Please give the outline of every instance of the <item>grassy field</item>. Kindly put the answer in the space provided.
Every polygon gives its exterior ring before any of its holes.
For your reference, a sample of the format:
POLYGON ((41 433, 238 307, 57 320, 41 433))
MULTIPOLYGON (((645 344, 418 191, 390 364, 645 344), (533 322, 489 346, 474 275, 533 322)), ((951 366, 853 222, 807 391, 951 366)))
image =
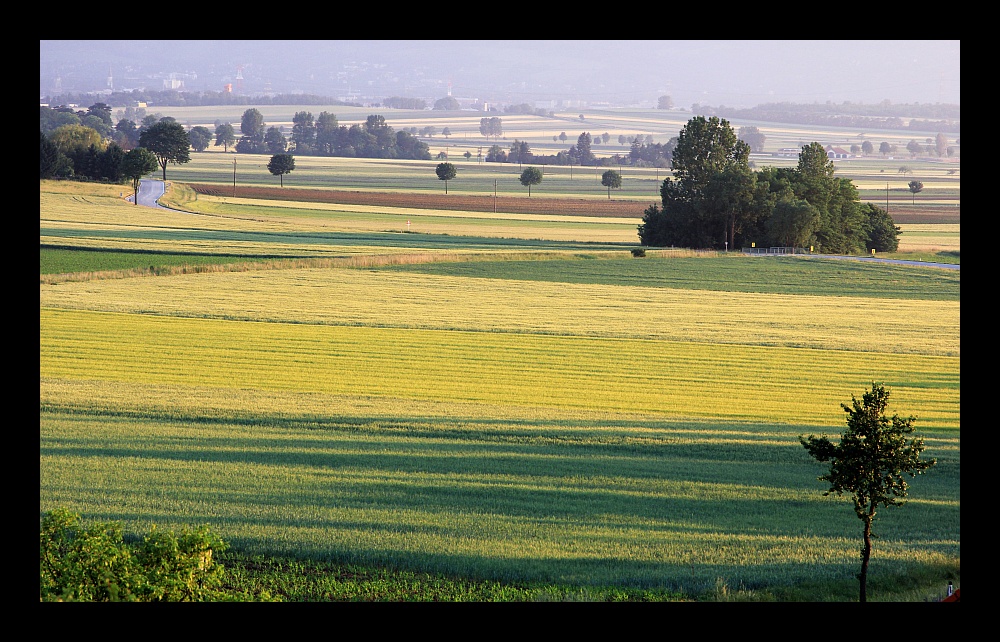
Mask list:
MULTIPOLYGON (((908 505, 879 513, 868 598, 877 601, 937 600, 949 578, 960 586, 960 283, 957 269, 663 250, 633 259, 634 222, 629 219, 227 199, 196 194, 181 180, 221 184, 229 157, 212 152, 168 172, 170 195, 187 213, 139 207, 124 202, 120 186, 40 182, 40 511, 64 505, 91 519, 121 520, 129 533, 207 523, 234 547, 224 555, 232 585, 290 600, 629 601, 723 600, 850 601, 856 599, 861 524, 846 500, 822 496, 821 468, 798 443, 799 434, 839 434, 844 428, 843 404, 878 380, 891 390, 890 410, 913 416, 938 465, 912 482, 908 505)), ((433 168, 356 161, 316 171, 313 188, 434 192, 433 168), (385 181, 360 184, 366 167, 385 181)), ((958 221, 947 224, 902 224, 916 258, 958 257, 958 221)), ((573 193, 568 179, 548 198, 600 199, 599 192, 573 193)))

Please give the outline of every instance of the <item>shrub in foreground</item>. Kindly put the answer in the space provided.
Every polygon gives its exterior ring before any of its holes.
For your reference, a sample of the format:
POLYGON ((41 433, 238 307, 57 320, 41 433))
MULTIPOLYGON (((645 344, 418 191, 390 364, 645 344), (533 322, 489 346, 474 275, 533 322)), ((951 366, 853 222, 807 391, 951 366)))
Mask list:
POLYGON ((230 594, 221 589, 224 567, 213 559, 213 555, 226 549, 227 545, 206 526, 193 530, 185 529, 178 535, 172 532, 159 532, 154 528, 140 543, 130 546, 123 540, 123 527, 118 522, 96 523, 84 528, 79 515, 64 508, 57 508, 42 516, 40 532, 40 600, 96 602, 115 601, 204 601, 253 600, 251 596, 230 594))

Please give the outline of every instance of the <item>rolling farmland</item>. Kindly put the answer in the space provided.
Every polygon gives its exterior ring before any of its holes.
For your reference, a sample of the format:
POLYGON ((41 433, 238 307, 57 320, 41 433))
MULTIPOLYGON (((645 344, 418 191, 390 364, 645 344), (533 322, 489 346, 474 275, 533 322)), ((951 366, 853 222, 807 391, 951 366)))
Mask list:
MULTIPOLYGON (((208 523, 239 553, 428 573, 471 581, 664 591, 681 599, 777 599, 850 600, 855 594, 860 525, 847 500, 822 496, 821 470, 798 443, 799 434, 840 434, 844 403, 878 380, 892 391, 890 410, 913 416, 938 465, 911 483, 911 502, 879 514, 871 599, 921 600, 899 588, 960 571, 960 287, 958 270, 663 249, 634 259, 636 216, 600 188, 573 196, 568 177, 555 196, 498 195, 456 193, 448 206, 429 163, 423 190, 366 199, 357 195, 385 190, 324 169, 339 186, 288 187, 228 194, 222 153, 174 169, 168 198, 187 211, 154 210, 125 203, 118 187, 41 182, 40 196, 40 510, 62 505, 97 519, 120 519, 130 532, 208 523), (56 252, 83 252, 69 272, 44 269, 56 252), (87 264, 102 252, 118 257, 112 265, 87 264)), ((903 225, 917 252, 959 251, 958 218, 903 225)), ((387 164, 355 161, 350 174, 378 175, 387 164)), ((422 179, 397 167, 407 185, 422 179)))

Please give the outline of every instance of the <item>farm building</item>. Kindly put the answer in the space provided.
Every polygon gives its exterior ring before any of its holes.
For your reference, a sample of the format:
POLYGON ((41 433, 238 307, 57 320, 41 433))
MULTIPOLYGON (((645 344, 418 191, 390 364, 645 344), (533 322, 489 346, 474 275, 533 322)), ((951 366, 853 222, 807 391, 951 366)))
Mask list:
POLYGON ((828 158, 834 159, 849 158, 851 157, 850 153, 842 148, 827 145, 825 148, 828 158))
POLYGON ((797 158, 801 152, 801 148, 794 147, 792 148, 782 148, 773 153, 773 156, 778 157, 788 157, 797 158))

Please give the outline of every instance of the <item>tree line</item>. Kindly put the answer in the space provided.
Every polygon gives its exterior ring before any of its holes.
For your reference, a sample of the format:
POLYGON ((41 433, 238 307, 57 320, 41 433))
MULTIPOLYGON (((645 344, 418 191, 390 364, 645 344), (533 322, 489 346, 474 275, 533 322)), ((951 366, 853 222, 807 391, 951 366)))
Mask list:
POLYGON ((672 175, 661 184, 661 204, 646 209, 638 229, 641 245, 701 248, 736 249, 756 244, 762 246, 813 247, 828 253, 865 253, 869 251, 889 252, 897 250, 899 229, 885 210, 869 203, 861 203, 857 189, 849 179, 835 178, 833 162, 819 142, 802 147, 797 166, 793 168, 766 167, 756 172, 749 167, 750 145, 738 138, 727 120, 714 117, 699 116, 691 119, 682 129, 672 155, 672 175))

